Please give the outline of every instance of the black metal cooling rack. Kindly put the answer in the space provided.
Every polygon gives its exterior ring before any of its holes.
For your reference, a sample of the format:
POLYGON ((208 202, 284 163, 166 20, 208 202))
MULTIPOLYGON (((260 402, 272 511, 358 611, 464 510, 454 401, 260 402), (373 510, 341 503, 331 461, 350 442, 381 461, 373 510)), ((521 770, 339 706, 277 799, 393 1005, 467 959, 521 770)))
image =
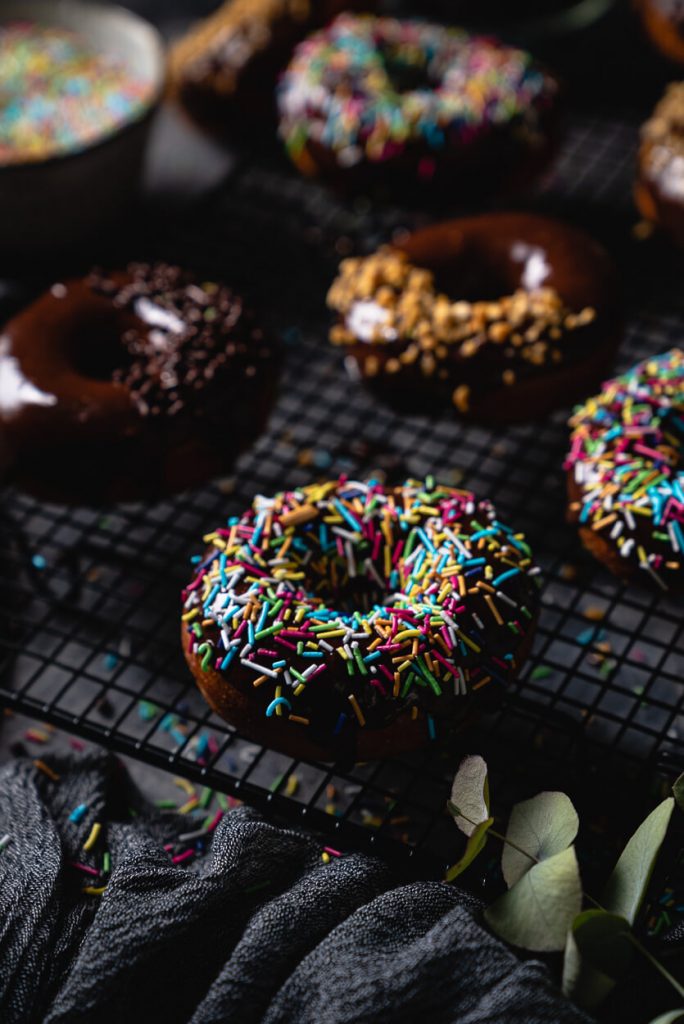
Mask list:
MULTIPOLYGON (((239 463, 233 478, 152 507, 127 505, 104 510, 68 509, 40 504, 12 491, 2 495, 0 529, 7 535, 0 551, 0 703, 107 746, 321 829, 336 843, 369 847, 438 875, 453 857, 454 830, 444 808, 450 778, 465 746, 488 757, 500 802, 561 785, 594 818, 605 815, 603 796, 609 787, 622 794, 634 822, 639 798, 647 799, 655 777, 684 769, 684 620, 682 603, 616 581, 581 550, 574 531, 564 524, 565 411, 547 421, 499 431, 461 424, 453 418, 398 417, 345 377, 339 355, 326 344, 323 297, 340 255, 373 247, 421 218, 390 207, 343 202, 297 177, 278 156, 267 153, 238 163, 229 181, 189 218, 158 231, 164 253, 188 263, 188 253, 249 287, 280 330, 287 357, 282 391, 268 431, 239 463), (179 653, 178 596, 203 533, 246 505, 254 495, 340 473, 397 477, 433 473, 448 483, 462 482, 497 503, 501 516, 526 531, 547 579, 534 654, 502 709, 455 743, 389 762, 360 765, 302 764, 252 744, 210 713, 195 689, 179 653)), ((681 341, 683 312, 675 256, 655 242, 635 241, 630 197, 636 127, 606 119, 575 119, 553 174, 535 198, 536 206, 585 224, 608 244, 618 261, 626 284, 627 329, 618 368, 681 341)))

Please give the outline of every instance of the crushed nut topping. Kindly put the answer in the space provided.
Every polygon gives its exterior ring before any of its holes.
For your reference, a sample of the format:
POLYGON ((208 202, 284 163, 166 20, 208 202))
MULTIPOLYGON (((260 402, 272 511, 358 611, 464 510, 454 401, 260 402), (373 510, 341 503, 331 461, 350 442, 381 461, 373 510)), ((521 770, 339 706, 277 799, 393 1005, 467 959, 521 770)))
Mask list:
POLYGON ((684 155, 684 82, 672 82, 667 88, 663 96, 656 106, 651 116, 643 125, 641 131, 642 143, 647 144, 649 148, 657 152, 661 146, 675 154, 684 155))
MULTIPOLYGON (((498 346, 505 357, 521 359, 538 366, 563 359, 557 343, 567 334, 592 322, 597 314, 590 306, 576 313, 566 307, 555 288, 541 288, 531 291, 520 289, 495 301, 455 301, 436 291, 433 272, 412 265, 403 252, 386 247, 365 258, 350 258, 342 262, 339 275, 330 288, 327 299, 329 307, 340 314, 341 322, 331 328, 330 339, 336 345, 356 345, 359 341, 380 346, 399 341, 406 345, 400 354, 393 353, 383 366, 386 373, 394 373, 418 360, 422 371, 427 377, 436 371, 439 363, 454 355, 462 359, 471 359, 485 346, 498 346)), ((512 370, 503 373, 504 384, 513 384, 516 378, 512 370)), ((462 394, 456 404, 464 404, 462 394)))

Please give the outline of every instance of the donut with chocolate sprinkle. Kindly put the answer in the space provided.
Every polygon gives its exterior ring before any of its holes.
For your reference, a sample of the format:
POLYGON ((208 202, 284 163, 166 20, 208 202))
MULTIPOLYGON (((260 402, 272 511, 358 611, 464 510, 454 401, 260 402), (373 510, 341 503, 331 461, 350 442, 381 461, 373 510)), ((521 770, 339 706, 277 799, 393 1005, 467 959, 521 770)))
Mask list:
POLYGON ((200 280, 181 268, 162 263, 135 263, 122 272, 94 271, 86 277, 56 284, 8 323, 0 336, 0 437, 10 460, 9 478, 22 488, 51 500, 90 503, 117 500, 152 499, 199 484, 228 470, 239 453, 260 433, 274 398, 278 364, 277 349, 238 294, 224 284, 200 280))
POLYGON ((342 478, 255 500, 252 507, 203 538, 207 547, 182 598, 182 640, 187 663, 208 703, 245 736, 296 757, 369 759, 388 756, 435 739, 444 722, 464 725, 476 709, 493 705, 519 670, 529 650, 539 608, 539 574, 523 536, 497 518, 494 507, 465 490, 410 480, 397 487, 342 478))
POLYGON ((492 38, 476 37, 460 30, 424 22, 346 13, 299 45, 282 79, 277 94, 281 134, 291 159, 304 174, 323 177, 339 187, 356 189, 371 186, 429 194, 444 187, 453 196, 458 189, 482 193, 524 185, 546 164, 555 146, 558 85, 526 52, 509 47, 492 38))
POLYGON ((681 591, 684 580, 684 350, 674 349, 660 356, 646 359, 621 376, 607 382, 599 394, 578 408, 570 421, 571 445, 565 465, 568 475, 569 519, 578 526, 582 543, 617 576, 639 579, 662 590, 681 591))
POLYGON ((439 412, 452 407, 460 415, 495 421, 515 421, 540 416, 586 392, 586 385, 598 382, 608 365, 620 335, 612 268, 604 252, 586 234, 558 222, 530 214, 491 214, 436 224, 369 256, 344 260, 328 295, 328 304, 337 316, 329 339, 346 353, 348 363, 378 394, 403 408, 439 412))

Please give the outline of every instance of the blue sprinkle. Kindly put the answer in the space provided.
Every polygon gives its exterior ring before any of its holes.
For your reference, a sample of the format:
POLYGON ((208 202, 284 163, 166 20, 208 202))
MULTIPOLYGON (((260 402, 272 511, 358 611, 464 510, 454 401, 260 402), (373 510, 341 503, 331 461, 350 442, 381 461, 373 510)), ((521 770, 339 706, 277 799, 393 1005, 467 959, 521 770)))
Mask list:
POLYGON ((84 817, 88 810, 88 805, 83 803, 76 806, 69 816, 69 821, 75 823, 79 823, 84 817))
POLYGON ((266 710, 266 717, 272 717, 276 709, 279 705, 283 705, 287 706, 288 710, 292 710, 290 702, 284 697, 280 697, 274 699, 268 706, 266 710))

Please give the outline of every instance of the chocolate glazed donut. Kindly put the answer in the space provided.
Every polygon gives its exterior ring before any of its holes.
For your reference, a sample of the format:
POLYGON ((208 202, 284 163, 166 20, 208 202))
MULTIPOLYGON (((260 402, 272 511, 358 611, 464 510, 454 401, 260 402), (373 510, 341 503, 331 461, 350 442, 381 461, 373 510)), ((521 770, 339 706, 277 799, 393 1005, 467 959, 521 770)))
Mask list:
POLYGON ((492 505, 468 491, 408 480, 400 488, 342 478, 269 497, 257 496, 251 508, 203 538, 208 544, 182 597, 182 645, 188 665, 208 704, 247 737, 294 756, 325 760, 382 758, 418 747, 447 729, 462 728, 480 711, 496 707, 529 653, 539 609, 539 572, 523 536, 499 520, 492 505))
POLYGON ((192 117, 204 127, 219 134, 237 126, 247 128, 254 117, 259 118, 259 127, 251 125, 253 130, 260 131, 263 117, 275 117, 274 90, 278 74, 287 62, 296 43, 314 28, 324 24, 344 9, 355 5, 343 0, 228 0, 210 16, 193 27, 172 49, 170 63, 171 93, 192 117))
POLYGON ((191 274, 167 265, 132 264, 126 271, 59 283, 10 321, 0 336, 0 449, 7 451, 9 481, 43 499, 91 504, 123 500, 154 499, 201 483, 225 471, 262 428, 274 398, 277 363, 274 348, 240 298, 226 286, 210 283, 199 285, 191 274))
POLYGON ((376 393, 402 410, 437 412, 454 405, 460 414, 487 422, 517 422, 541 416, 580 397, 606 373, 619 341, 621 328, 614 272, 605 251, 582 231, 548 218, 526 213, 496 213, 440 223, 420 231, 368 258, 345 261, 328 297, 329 304, 339 315, 330 340, 346 349, 350 370, 356 369, 376 393))

